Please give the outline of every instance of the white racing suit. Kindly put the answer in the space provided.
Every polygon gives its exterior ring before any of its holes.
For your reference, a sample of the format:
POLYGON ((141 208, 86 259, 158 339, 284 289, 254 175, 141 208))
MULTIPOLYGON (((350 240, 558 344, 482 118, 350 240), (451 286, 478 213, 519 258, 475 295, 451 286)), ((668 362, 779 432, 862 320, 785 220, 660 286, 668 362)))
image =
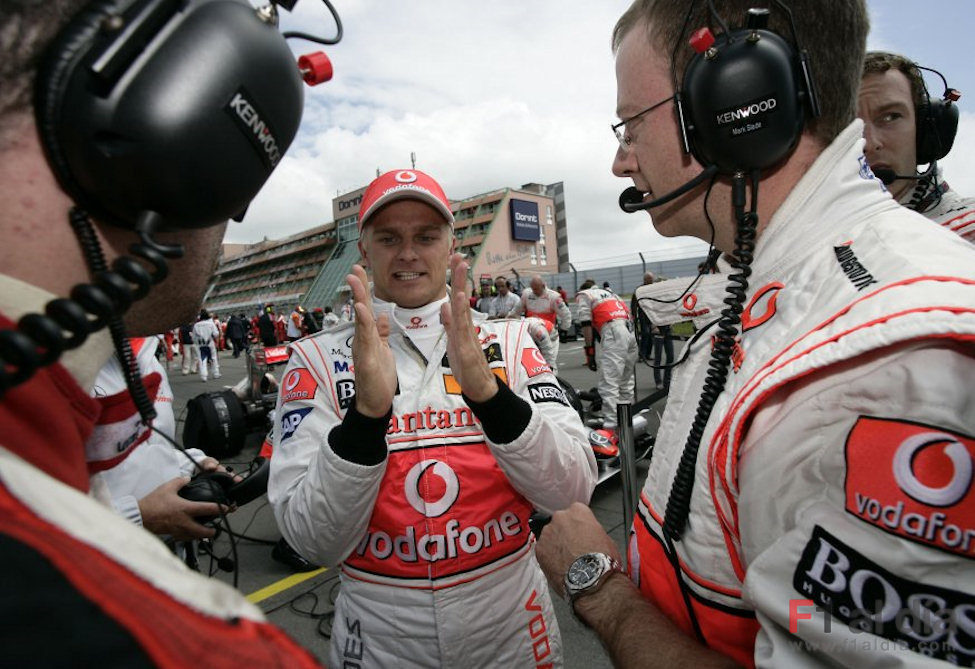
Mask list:
POLYGON ((601 288, 595 287, 577 292, 576 301, 578 306, 577 317, 581 322, 591 321, 591 325, 598 335, 599 345, 596 359, 598 375, 597 389, 602 400, 601 411, 604 429, 615 429, 617 424, 617 404, 634 402, 634 386, 635 366, 638 354, 636 341, 632 331, 632 324, 627 306, 613 293, 601 288))
POLYGON ((544 295, 538 297, 532 289, 524 290, 519 300, 513 309, 508 313, 508 317, 517 317, 524 316, 538 318, 544 322, 552 344, 550 354, 546 356, 554 373, 558 372, 557 361, 560 342, 559 337, 559 330, 570 328, 572 320, 572 314, 558 292, 545 287, 544 295))
MULTIPOLYGON (((727 382, 706 425, 694 469, 689 523, 676 545, 682 579, 707 644, 746 666, 921 666, 940 658, 968 666, 975 661, 975 490, 971 479, 975 444, 975 250, 958 236, 925 223, 918 215, 893 201, 868 169, 862 154, 862 123, 856 120, 823 152, 774 215, 757 242, 739 338, 727 382)), ((677 368, 629 542, 630 573, 645 595, 684 630, 693 633, 683 597, 660 536, 675 474, 697 406, 712 345, 704 336, 693 347, 689 360, 677 368)))
MULTIPOLYGON (((99 372, 91 393, 101 407, 100 417, 86 443, 86 457, 93 487, 104 485, 115 509, 122 516, 137 524, 143 524, 138 501, 164 483, 180 476, 192 476, 195 471, 193 461, 163 437, 145 427, 129 393, 118 357, 114 354, 99 372)), ((173 396, 166 372, 154 355, 160 340, 155 337, 130 339, 138 369, 157 414, 152 426, 171 438, 175 438, 175 419, 172 406, 173 396)), ((200 449, 186 449, 187 453, 198 462, 207 456, 200 449)))
POLYGON ((970 242, 975 243, 975 198, 962 196, 950 188, 947 182, 942 181, 942 168, 938 167, 930 177, 920 179, 915 187, 905 192, 898 201, 903 205, 920 213, 930 220, 959 235, 970 242))
POLYGON ((199 356, 199 373, 201 380, 207 381, 208 369, 212 365, 213 378, 217 379, 221 377, 219 363, 217 342, 219 338, 219 330, 212 320, 206 319, 197 322, 193 327, 193 337, 199 356), (203 349, 209 349, 208 353, 203 349))
POLYGON ((375 311, 391 313, 389 343, 396 361, 398 387, 389 419, 367 419, 354 410, 355 380, 351 350, 355 327, 349 323, 291 344, 291 357, 280 388, 268 495, 283 535, 298 552, 318 565, 341 565, 342 584, 335 611, 329 666, 533 667, 561 665, 561 642, 545 579, 537 564, 527 521, 533 507, 551 512, 588 499, 595 484, 595 462, 582 425, 520 321, 487 321, 475 313, 478 336, 492 372, 500 379, 498 395, 483 405, 467 406, 446 357, 446 336, 439 322, 439 302, 414 311, 375 301, 375 311), (506 437, 497 439, 499 423, 506 437))

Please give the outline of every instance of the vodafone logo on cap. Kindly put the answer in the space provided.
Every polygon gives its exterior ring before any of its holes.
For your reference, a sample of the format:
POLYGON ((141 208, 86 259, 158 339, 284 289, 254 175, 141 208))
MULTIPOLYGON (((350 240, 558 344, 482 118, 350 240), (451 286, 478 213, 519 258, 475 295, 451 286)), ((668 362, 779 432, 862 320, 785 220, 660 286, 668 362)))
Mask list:
POLYGON ((975 462, 975 438, 940 427, 906 421, 860 416, 846 439, 846 511, 861 520, 905 539, 975 559, 975 462))
POLYGON ((457 499, 460 491, 459 481, 455 472, 445 463, 438 460, 431 459, 418 462, 407 473, 404 483, 404 490, 407 501, 417 512, 428 518, 435 518, 443 515, 451 508, 457 499))
POLYGON ((412 183, 417 180, 417 176, 414 172, 407 170, 403 170, 394 174, 394 178, 397 182, 402 183, 412 183))

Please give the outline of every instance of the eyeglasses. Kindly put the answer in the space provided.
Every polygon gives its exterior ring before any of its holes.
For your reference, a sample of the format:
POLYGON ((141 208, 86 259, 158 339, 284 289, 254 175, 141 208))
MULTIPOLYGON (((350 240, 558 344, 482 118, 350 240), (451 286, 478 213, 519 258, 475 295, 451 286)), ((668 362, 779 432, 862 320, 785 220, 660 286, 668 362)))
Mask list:
POLYGON ((621 147, 624 151, 628 151, 633 139, 625 134, 625 126, 629 123, 659 107, 674 99, 675 95, 671 95, 634 115, 615 124, 612 124, 611 127, 621 147))

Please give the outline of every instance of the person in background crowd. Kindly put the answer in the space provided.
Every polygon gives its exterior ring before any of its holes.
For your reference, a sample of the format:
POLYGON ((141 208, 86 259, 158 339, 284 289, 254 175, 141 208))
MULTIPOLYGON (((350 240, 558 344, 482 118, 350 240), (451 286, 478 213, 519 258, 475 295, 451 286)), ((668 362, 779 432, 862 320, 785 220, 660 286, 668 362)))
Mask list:
MULTIPOLYGON (((640 308, 635 290, 631 300, 630 311, 633 319, 634 333, 638 343, 638 347, 639 361, 650 365, 653 347, 653 341, 652 324, 647 314, 640 308)), ((654 275, 650 272, 645 272, 642 285, 648 285, 654 283, 654 275)))
POLYGON ((493 298, 491 292, 493 284, 482 284, 479 291, 479 296, 474 306, 476 310, 482 313, 489 314, 493 298))
MULTIPOLYGON (((672 371, 674 353, 672 332, 669 324, 653 324, 643 309, 639 308, 635 291, 631 303, 631 310, 634 315, 634 323, 637 327, 641 358, 647 364, 653 366, 653 375, 657 391, 669 387, 672 371), (651 347, 653 352, 652 364, 650 356, 651 347)), ((644 276, 644 285, 652 284, 655 280, 653 273, 647 272, 644 276)))
POLYGON ((261 342, 265 347, 276 346, 278 343, 276 321, 273 306, 268 305, 264 310, 258 320, 258 329, 261 342))
POLYGON ((571 325, 572 317, 570 310, 558 293, 546 287, 545 283, 541 276, 536 274, 530 279, 530 290, 524 291, 515 307, 508 314, 509 318, 524 316, 536 317, 544 321, 552 342, 552 359, 557 360, 560 341, 559 336, 559 330, 565 330, 571 325))
POLYGON ((226 350, 225 323, 221 321, 218 316, 213 316, 212 320, 216 328, 217 333, 216 348, 217 351, 226 350))
POLYGON ((353 321, 355 316, 352 304, 351 298, 342 305, 341 311, 341 315, 340 317, 342 321, 349 322, 353 321))
POLYGON ((498 319, 507 318, 512 309, 516 308, 520 298, 512 292, 510 284, 504 276, 495 277, 494 284, 496 293, 489 303, 488 315, 489 319, 498 319))
POLYGON ((174 358, 174 352, 173 348, 176 335, 172 329, 167 329, 163 334, 164 352, 166 363, 167 370, 174 358))
POLYGON ((241 352, 247 349, 246 338, 248 326, 243 313, 236 315, 231 315, 226 324, 226 337, 230 341, 233 352, 233 357, 238 358, 241 352))
POLYGON ((324 311, 322 323, 324 328, 328 328, 332 327, 340 322, 340 320, 336 314, 333 311, 331 306, 324 307, 324 311))
POLYGON ((321 330, 322 326, 323 312, 322 308, 317 307, 311 310, 305 310, 303 317, 303 321, 302 330, 307 334, 314 334, 321 330))
POLYGON ((288 318, 282 313, 280 314, 276 314, 274 318, 275 336, 278 342, 283 344, 289 341, 287 333, 288 318))
POLYGON ((937 159, 950 148, 956 131, 929 120, 929 110, 944 105, 942 101, 930 97, 918 65, 901 55, 885 52, 867 52, 859 94, 857 115, 864 121, 865 155, 873 171, 887 186, 894 198, 900 203, 975 244, 975 198, 961 196, 945 182, 937 159), (926 163, 929 167, 920 174, 916 168, 926 163))
POLYGON ((193 340, 199 355, 199 375, 201 380, 206 382, 208 378, 208 369, 212 368, 213 379, 221 379, 217 347, 217 341, 219 334, 218 328, 210 318, 208 313, 205 309, 200 312, 199 319, 193 327, 193 340))
POLYGON ((286 335, 289 342, 295 341, 303 336, 303 323, 305 311, 302 306, 296 305, 294 309, 289 316, 286 323, 286 335))
POLYGON ((620 298, 608 290, 598 288, 589 280, 581 285, 576 297, 578 319, 582 325, 587 366, 598 373, 597 387, 602 403, 601 415, 603 422, 601 430, 614 446, 618 444, 617 421, 617 404, 622 403, 632 403, 634 399, 634 380, 637 348, 627 307, 620 298), (595 342, 598 338, 600 355, 596 357, 595 342))
POLYGON ((182 324, 179 329, 179 337, 181 361, 181 369, 183 376, 192 373, 197 373, 199 365, 199 355, 193 337, 193 325, 189 324, 182 324))
POLYGON ((416 170, 397 170, 380 176, 366 188, 360 210, 359 252, 372 271, 374 298, 368 294, 369 279, 358 264, 348 279, 355 301, 356 321, 294 344, 278 400, 269 494, 278 524, 289 544, 313 562, 343 567, 331 638, 330 666, 338 667, 353 647, 362 666, 396 667, 408 662, 422 666, 529 667, 561 665, 561 641, 544 578, 534 562, 528 519, 533 507, 552 510, 589 498, 595 482, 595 462, 582 425, 520 321, 488 322, 470 310, 467 293, 467 263, 455 250, 450 203, 434 179, 416 170), (449 294, 445 280, 448 266, 454 281, 449 294))
POLYGON ((565 303, 568 304, 569 300, 568 296, 566 292, 561 285, 556 286, 556 290, 565 303))
POLYGON ((620 571, 618 546, 583 504, 555 514, 538 541, 537 553, 554 589, 570 596, 574 611, 599 636, 617 667, 818 666, 891 667, 975 662, 967 612, 975 600, 975 561, 962 539, 975 498, 970 476, 975 445, 975 248, 894 201, 866 165, 862 124, 855 115, 869 22, 864 0, 786 0, 756 14, 753 0, 687 3, 636 0, 614 29, 619 145, 611 168, 650 203, 688 186, 679 197, 644 214, 661 235, 693 235, 732 255, 748 286, 730 280, 722 326, 711 323, 676 369, 628 543, 629 578, 620 571), (677 110, 717 109, 721 100, 734 111, 717 115, 707 139, 696 121, 688 155, 677 110), (776 112, 737 117, 738 106, 765 85, 776 89, 776 112), (797 111, 796 124, 773 136, 749 133, 781 112, 786 99, 797 111), (722 143, 716 178, 695 181, 722 143), (777 150, 760 171, 754 146, 777 150), (711 49, 702 48, 706 28, 720 34, 711 49), (781 88, 766 74, 795 82, 781 88), (752 29, 767 18, 768 33, 752 29))

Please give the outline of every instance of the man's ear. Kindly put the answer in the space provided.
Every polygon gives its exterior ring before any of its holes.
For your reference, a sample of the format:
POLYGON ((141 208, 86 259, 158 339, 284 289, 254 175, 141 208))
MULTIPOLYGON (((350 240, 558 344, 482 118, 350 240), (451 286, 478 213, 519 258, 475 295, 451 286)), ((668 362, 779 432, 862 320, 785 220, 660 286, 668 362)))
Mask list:
POLYGON ((360 234, 357 245, 362 261, 361 265, 365 268, 367 268, 369 263, 368 260, 368 255, 366 245, 363 244, 363 240, 367 231, 363 230, 360 234))
POLYGON ((456 252, 457 246, 457 239, 452 229, 451 228, 450 236, 451 235, 450 239, 451 239, 450 249, 449 256, 456 252))

